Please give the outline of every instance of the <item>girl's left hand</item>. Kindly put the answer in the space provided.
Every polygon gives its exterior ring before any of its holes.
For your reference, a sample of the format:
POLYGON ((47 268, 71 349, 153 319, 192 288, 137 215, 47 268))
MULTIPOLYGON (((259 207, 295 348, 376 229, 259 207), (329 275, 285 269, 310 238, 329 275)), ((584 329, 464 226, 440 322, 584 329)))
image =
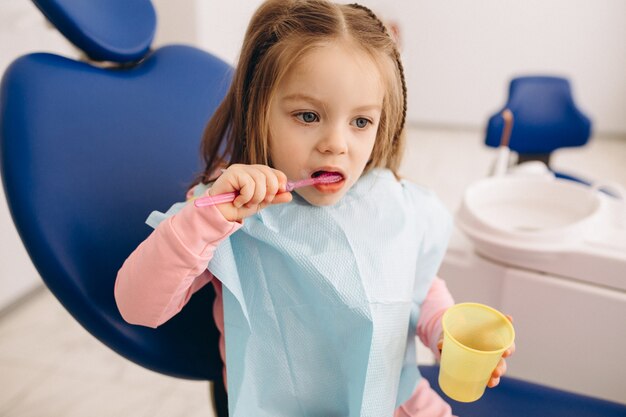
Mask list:
MULTIPOLYGON (((514 353, 516 348, 514 342, 510 348, 503 353, 502 357, 496 367, 492 373, 487 385, 490 388, 496 387, 500 381, 500 377, 506 373, 507 367, 505 358, 509 357, 514 353)), ((443 335, 438 344, 438 348, 441 353, 443 342, 443 335)), ((512 316, 506 315, 509 321, 513 322, 512 316)))

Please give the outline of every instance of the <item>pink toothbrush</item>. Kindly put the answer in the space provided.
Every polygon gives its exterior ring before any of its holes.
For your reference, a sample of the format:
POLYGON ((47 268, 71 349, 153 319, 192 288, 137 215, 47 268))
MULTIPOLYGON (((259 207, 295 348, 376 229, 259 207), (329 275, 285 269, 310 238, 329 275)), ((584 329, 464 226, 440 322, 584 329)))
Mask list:
MULTIPOLYGON (((344 178, 340 174, 327 172, 316 177, 295 181, 288 181, 286 187, 286 191, 290 192, 297 188, 319 184, 328 184, 340 181, 344 178)), ((194 205, 197 207, 205 207, 234 201, 238 194, 237 192, 228 192, 230 193, 225 193, 214 196, 206 196, 194 200, 194 205)))

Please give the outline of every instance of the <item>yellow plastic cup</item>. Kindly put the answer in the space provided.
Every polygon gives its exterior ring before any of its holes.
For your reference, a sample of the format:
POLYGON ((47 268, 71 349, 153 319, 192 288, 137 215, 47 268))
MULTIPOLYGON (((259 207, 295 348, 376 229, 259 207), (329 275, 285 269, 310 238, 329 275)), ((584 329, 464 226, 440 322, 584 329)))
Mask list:
POLYGON ((506 349, 512 345, 515 337, 514 329, 511 323, 502 313, 488 306, 476 303, 459 303, 448 309, 444 315, 442 321, 444 336, 438 382, 443 392, 452 399, 461 402, 472 402, 481 398, 492 373, 506 349))

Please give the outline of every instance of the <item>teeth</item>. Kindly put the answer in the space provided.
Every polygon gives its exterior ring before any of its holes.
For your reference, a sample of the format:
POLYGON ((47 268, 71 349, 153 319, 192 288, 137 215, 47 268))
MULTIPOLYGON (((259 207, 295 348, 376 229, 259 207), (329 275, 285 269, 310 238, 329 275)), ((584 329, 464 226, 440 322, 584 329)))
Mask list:
POLYGON ((317 171, 312 174, 311 175, 312 178, 316 178, 323 175, 338 175, 342 177, 343 179, 343 175, 338 172, 319 170, 321 171, 317 171))

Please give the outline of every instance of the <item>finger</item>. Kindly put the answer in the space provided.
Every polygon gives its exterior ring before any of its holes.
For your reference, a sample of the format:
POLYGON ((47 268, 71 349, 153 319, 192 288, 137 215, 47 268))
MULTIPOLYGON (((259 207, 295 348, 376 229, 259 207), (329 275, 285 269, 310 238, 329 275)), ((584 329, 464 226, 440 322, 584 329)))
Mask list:
POLYGON ((267 166, 260 165, 259 168, 264 174, 266 178, 266 193, 264 197, 264 201, 266 204, 270 204, 279 190, 279 181, 274 169, 267 166))
POLYGON ((491 378, 489 381, 487 386, 490 388, 494 388, 495 387, 499 384, 500 380, 500 378, 491 378))
POLYGON ((241 173, 237 165, 231 165, 227 170, 223 171, 219 177, 215 181, 211 186, 212 194, 215 195, 228 192, 236 191, 240 188, 238 184, 238 178, 241 173))
POLYGON ((246 203, 246 207, 252 208, 256 206, 264 200, 266 195, 266 176, 262 170, 257 168, 250 171, 250 174, 254 181, 254 190, 252 196, 248 202, 246 203))
POLYGON ((288 192, 281 192, 275 196, 271 203, 272 205, 279 204, 287 203, 292 201, 293 197, 292 193, 288 192))
POLYGON ((287 176, 282 171, 275 169, 273 169, 274 174, 275 174, 279 184, 279 190, 280 192, 284 192, 286 191, 286 187, 288 180, 287 176))
POLYGON ((264 201, 268 204, 271 204, 273 200, 277 194, 279 190, 279 182, 275 175, 271 174, 273 175, 267 177, 266 188, 266 193, 264 201))
POLYGON ((233 205, 238 208, 240 208, 245 205, 249 203, 252 198, 254 194, 255 188, 255 183, 253 177, 248 173, 239 173, 235 179, 236 184, 234 186, 238 191, 238 195, 233 202, 233 205))

